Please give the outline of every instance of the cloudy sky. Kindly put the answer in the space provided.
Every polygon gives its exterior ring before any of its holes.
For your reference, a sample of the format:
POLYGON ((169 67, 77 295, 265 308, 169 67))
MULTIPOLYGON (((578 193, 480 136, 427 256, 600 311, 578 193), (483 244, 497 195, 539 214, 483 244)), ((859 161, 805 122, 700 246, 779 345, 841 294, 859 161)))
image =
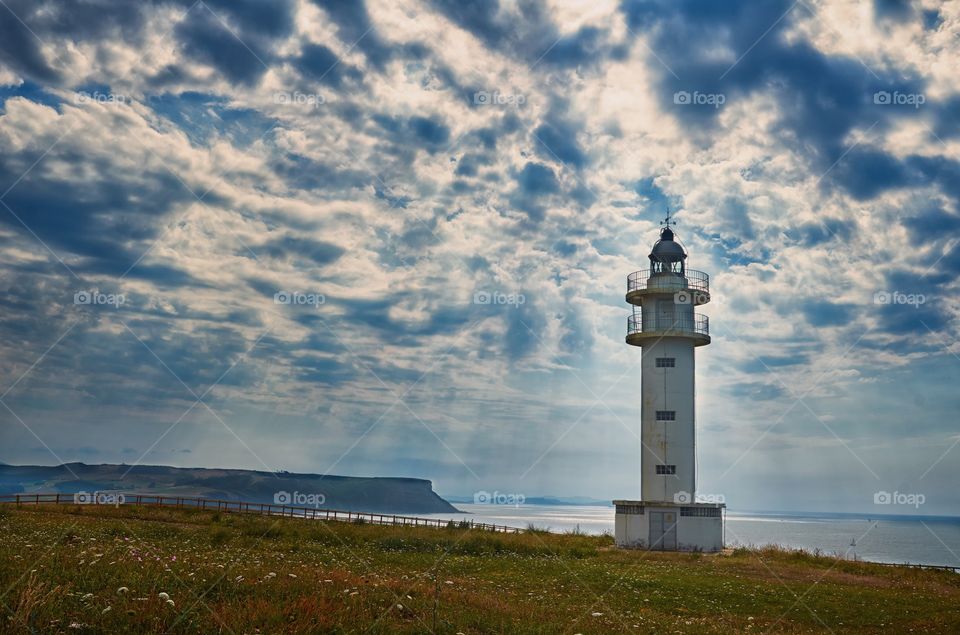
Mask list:
POLYGON ((0 7, 0 459, 6 463, 119 462, 425 477, 444 495, 486 491, 607 498, 639 496, 639 350, 625 345, 625 276, 642 267, 669 206, 693 267, 712 275, 711 345, 697 350, 699 490, 724 495, 731 509, 916 511, 873 506, 878 490, 925 494, 924 514, 960 511, 959 344, 960 209, 960 2, 601 0, 471 2, 456 0, 49 2, 3 0, 0 7))

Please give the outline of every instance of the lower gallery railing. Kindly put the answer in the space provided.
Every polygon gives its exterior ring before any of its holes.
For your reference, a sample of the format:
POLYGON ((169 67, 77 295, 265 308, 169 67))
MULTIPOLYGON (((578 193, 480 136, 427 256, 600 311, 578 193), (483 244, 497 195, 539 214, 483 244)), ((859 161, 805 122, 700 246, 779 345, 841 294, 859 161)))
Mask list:
POLYGON ((652 314, 645 314, 641 312, 635 312, 627 318, 627 335, 645 332, 653 332, 672 331, 694 333, 704 335, 709 335, 709 319, 706 315, 698 314, 667 316, 652 314))

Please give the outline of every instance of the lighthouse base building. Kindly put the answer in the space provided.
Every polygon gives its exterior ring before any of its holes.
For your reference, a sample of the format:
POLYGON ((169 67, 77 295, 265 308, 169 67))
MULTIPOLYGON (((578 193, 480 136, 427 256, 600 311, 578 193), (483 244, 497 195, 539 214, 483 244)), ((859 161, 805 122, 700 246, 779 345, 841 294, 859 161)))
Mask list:
POLYGON ((724 547, 724 503, 704 501, 696 495, 695 372, 695 348, 711 343, 708 318, 694 311, 696 307, 710 301, 709 278, 705 273, 686 269, 686 251, 674 237, 669 216, 649 256, 651 268, 629 274, 626 301, 633 306, 633 314, 628 318, 626 344, 642 348, 640 401, 641 411, 641 500, 615 500, 615 541, 618 546, 662 550, 717 551, 724 547))
POLYGON ((698 503, 694 504, 678 504, 624 500, 615 500, 616 511, 615 520, 615 541, 617 546, 655 550, 719 552, 724 546, 723 504, 698 503))

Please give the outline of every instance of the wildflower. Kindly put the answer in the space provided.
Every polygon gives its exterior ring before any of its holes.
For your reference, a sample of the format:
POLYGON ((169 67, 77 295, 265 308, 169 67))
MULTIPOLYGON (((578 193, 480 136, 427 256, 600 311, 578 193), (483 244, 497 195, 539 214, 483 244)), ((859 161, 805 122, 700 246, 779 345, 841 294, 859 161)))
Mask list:
POLYGON ((117 589, 117 593, 122 595, 128 593, 129 589, 125 586, 122 586, 117 589))
POLYGON ((106 608, 101 611, 101 614, 105 614, 111 611, 112 609, 112 607, 111 606, 107 606, 106 608))
POLYGON ((170 598, 169 594, 165 592, 159 592, 158 597, 162 600, 169 600, 170 598))
POLYGON ((168 599, 166 600, 166 604, 172 608, 176 607, 175 606, 174 600, 168 599))

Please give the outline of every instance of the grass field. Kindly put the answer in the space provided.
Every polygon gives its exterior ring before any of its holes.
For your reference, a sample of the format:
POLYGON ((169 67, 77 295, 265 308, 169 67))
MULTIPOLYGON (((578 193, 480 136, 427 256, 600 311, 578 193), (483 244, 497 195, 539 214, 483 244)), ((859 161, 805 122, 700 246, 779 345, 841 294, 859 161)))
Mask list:
POLYGON ((125 632, 216 633, 617 633, 843 632, 960 633, 960 575, 845 561, 798 552, 738 550, 722 555, 649 553, 614 549, 611 538, 541 533, 497 534, 475 530, 390 527, 168 509, 72 506, 0 507, 0 588, 4 614, 0 632, 120 633, 125 632))

